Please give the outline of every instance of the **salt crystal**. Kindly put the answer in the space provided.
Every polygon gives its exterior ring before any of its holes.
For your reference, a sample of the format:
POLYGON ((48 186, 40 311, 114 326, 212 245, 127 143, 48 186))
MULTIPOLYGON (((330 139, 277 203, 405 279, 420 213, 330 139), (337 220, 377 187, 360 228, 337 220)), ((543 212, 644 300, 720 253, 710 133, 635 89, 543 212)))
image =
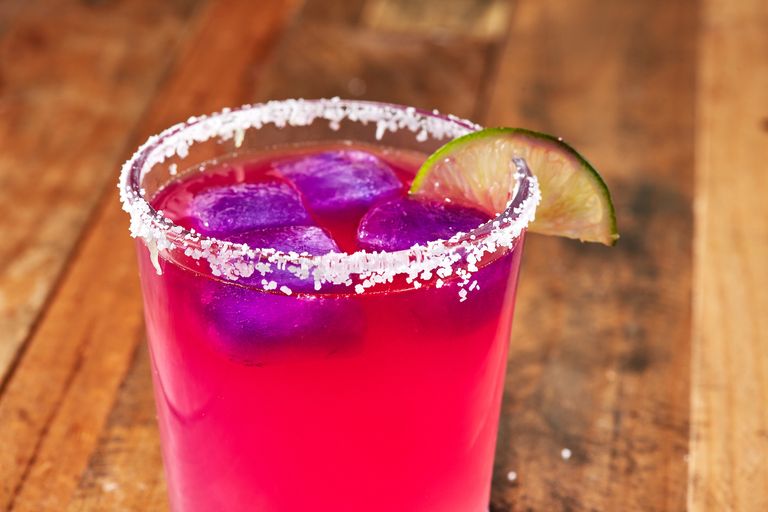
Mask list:
POLYGON ((234 133, 234 144, 236 148, 240 148, 241 147, 244 140, 245 134, 245 130, 242 128, 237 128, 234 133))

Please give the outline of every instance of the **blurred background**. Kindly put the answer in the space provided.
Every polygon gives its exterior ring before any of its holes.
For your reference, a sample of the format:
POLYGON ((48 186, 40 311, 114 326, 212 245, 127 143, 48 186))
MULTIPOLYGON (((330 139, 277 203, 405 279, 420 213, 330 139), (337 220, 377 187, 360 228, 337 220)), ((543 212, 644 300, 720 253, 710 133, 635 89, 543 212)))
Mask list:
POLYGON ((166 510, 165 496, 133 248, 115 188, 119 166, 148 135, 193 115, 267 99, 338 96, 396 102, 451 113, 488 125, 522 126, 559 135, 580 150, 602 173, 614 195, 622 238, 615 248, 589 246, 566 240, 533 236, 527 242, 511 349, 493 486, 491 511, 768 511, 768 420, 764 406, 768 399, 768 274, 768 227, 766 162, 768 141, 768 4, 763 0, 675 0, 669 1, 537 0, 0 0, 0 481, 0 511, 166 510))

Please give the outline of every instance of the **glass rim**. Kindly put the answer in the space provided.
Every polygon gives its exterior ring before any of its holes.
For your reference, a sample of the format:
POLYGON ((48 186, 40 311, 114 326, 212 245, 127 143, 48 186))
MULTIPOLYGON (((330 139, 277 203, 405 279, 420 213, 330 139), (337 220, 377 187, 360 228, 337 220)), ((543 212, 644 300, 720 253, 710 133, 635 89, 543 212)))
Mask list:
POLYGON ((220 142, 233 140, 238 148, 247 130, 273 125, 279 128, 308 126, 319 120, 327 121, 333 131, 343 121, 375 125, 377 141, 387 132, 409 130, 417 140, 454 138, 481 129, 481 126, 459 117, 397 104, 332 98, 311 100, 297 99, 281 100, 243 106, 189 119, 150 137, 123 165, 118 186, 123 209, 129 214, 131 235, 144 241, 156 270, 160 275, 159 252, 176 249, 195 260, 207 260, 213 276, 233 281, 252 276, 256 271, 262 275, 261 288, 267 291, 277 290, 291 296, 292 290, 269 279, 269 275, 275 268, 286 269, 302 279, 313 277, 316 291, 326 283, 353 286, 358 294, 380 283, 390 282, 400 274, 417 289, 423 283, 433 281, 439 288, 449 276, 458 277, 462 301, 466 296, 465 286, 472 288, 472 274, 485 255, 496 253, 500 249, 511 249, 533 219, 541 196, 537 180, 522 158, 514 158, 510 165, 515 168, 516 188, 504 211, 487 222, 468 232, 460 232, 448 239, 439 239, 398 251, 331 253, 319 256, 267 248, 253 248, 245 244, 222 240, 180 227, 153 207, 146 198, 141 183, 148 171, 174 155, 184 160, 192 145, 216 138, 220 142), (458 261, 466 261, 468 268, 453 268, 458 261))

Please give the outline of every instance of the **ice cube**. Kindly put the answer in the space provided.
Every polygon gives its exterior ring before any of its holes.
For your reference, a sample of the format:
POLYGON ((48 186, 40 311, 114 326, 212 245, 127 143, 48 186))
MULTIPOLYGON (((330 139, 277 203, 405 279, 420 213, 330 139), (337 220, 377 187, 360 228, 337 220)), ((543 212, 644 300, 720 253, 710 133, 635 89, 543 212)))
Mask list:
MULTIPOLYGON (((252 230, 225 237, 230 241, 248 244, 252 248, 270 248, 286 252, 292 251, 298 253, 306 252, 311 255, 322 255, 332 252, 340 252, 339 247, 326 231, 316 226, 287 226, 252 230)), ((276 282, 278 287, 285 286, 296 292, 311 292, 314 288, 314 281, 311 276, 306 279, 301 279, 287 269, 283 270, 279 269, 273 263, 273 271, 263 275, 258 271, 247 278, 241 279, 242 284, 259 284, 263 279, 276 282)))
MULTIPOLYGON (((247 278, 242 278, 235 283, 209 282, 200 294, 202 305, 208 319, 208 327, 213 330, 210 337, 228 357, 251 364, 266 364, 301 354, 328 354, 349 346, 360 337, 361 320, 358 308, 350 300, 314 292, 314 281, 312 277, 301 279, 287 269, 278 269, 273 263, 273 270, 265 275, 257 271, 247 278), (271 291, 262 291, 261 280, 275 281, 276 285, 271 291), (291 295, 286 295, 279 289, 284 286, 290 287, 291 295)), ((313 226, 287 226, 246 231, 226 238, 231 241, 245 243, 254 248, 269 248, 320 255, 339 250, 333 239, 323 229, 313 226)))
POLYGON ((280 293, 269 293, 253 288, 246 288, 219 283, 208 290, 209 294, 203 297, 203 307, 208 319, 207 326, 211 331, 207 338, 231 359, 250 364, 265 364, 301 354, 330 354, 351 346, 358 340, 362 331, 362 319, 357 306, 349 298, 327 297, 320 295, 284 295, 280 293))
POLYGON ((424 201, 406 197, 392 200, 377 205, 367 212, 360 222, 357 234, 358 245, 366 250, 389 251, 406 249, 416 244, 420 244, 439 239, 448 239, 459 231, 468 232, 490 219, 488 215, 478 210, 453 204, 424 201))
POLYGON ((356 150, 341 150, 324 152, 282 162, 275 164, 276 170, 297 187, 304 197, 310 210, 322 214, 334 213, 367 208, 377 201, 397 195, 402 190, 402 184, 389 166, 380 159, 372 154, 356 150))
POLYGON ((193 198, 190 204, 187 216, 182 223, 206 235, 222 237, 254 229, 292 225, 312 225, 313 221, 303 204, 299 195, 292 187, 285 183, 277 181, 259 183, 248 183, 231 185, 206 189, 193 198))

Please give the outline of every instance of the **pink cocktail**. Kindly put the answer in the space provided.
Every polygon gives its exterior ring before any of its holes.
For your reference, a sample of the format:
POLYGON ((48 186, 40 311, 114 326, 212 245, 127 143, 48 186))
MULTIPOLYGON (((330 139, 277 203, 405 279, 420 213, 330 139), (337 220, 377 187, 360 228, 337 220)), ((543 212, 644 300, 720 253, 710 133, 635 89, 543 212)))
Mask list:
POLYGON ((522 169, 516 195, 506 212, 495 219, 469 206, 416 200, 406 195, 409 183, 424 158, 443 142, 476 128, 467 122, 396 106, 334 100, 262 104, 187 122, 146 143, 126 166, 120 187, 136 234, 159 425, 173 511, 483 511, 487 509, 516 284, 525 226, 533 211, 534 180, 522 169))

